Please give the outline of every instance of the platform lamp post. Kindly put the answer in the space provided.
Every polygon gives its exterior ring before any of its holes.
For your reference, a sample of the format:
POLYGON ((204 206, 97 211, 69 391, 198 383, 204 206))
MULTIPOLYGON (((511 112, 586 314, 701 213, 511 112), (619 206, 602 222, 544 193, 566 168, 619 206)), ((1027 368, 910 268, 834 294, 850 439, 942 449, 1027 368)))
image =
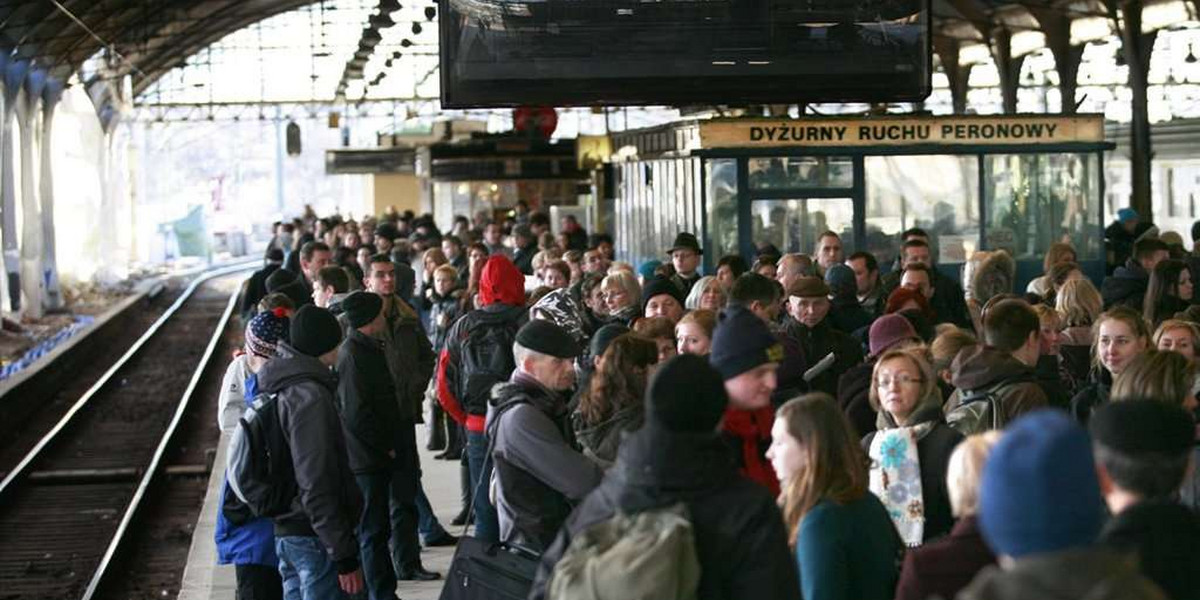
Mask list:
POLYGON ((6 274, 7 288, 11 310, 17 313, 21 308, 20 257, 16 223, 16 192, 14 183, 15 167, 11 121, 15 107, 15 101, 29 69, 29 61, 14 59, 7 53, 3 53, 7 58, 2 66, 4 83, 3 98, 3 108, 0 112, 3 122, 0 126, 0 198, 3 213, 0 219, 0 235, 3 239, 3 261, 6 274))

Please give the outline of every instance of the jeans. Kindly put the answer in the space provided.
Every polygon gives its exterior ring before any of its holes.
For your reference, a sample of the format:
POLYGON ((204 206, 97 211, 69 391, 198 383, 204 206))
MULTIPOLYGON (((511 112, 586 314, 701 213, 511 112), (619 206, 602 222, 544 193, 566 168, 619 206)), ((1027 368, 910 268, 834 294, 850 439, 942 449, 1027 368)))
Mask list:
POLYGON ((276 552, 279 558, 279 572, 283 582, 283 597, 287 600, 341 600, 348 597, 340 590, 335 565, 317 536, 285 536, 275 538, 276 552))
POLYGON ((418 515, 418 531, 423 544, 444 536, 448 533, 438 521, 430 502, 419 480, 416 499, 416 504, 418 515))
POLYGON ((486 434, 468 431, 466 449, 471 481, 471 487, 474 493, 473 502, 475 521, 475 537, 489 543, 499 543, 499 533, 498 514, 488 498, 488 483, 492 473, 491 461, 486 459, 488 443, 486 434), (485 470, 485 459, 487 466, 485 470))
POLYGON ((355 476, 363 497, 363 510, 357 532, 360 546, 360 558, 362 566, 365 586, 369 600, 395 600, 397 582, 388 547, 392 529, 390 517, 390 500, 393 474, 390 470, 375 473, 359 474, 355 476))

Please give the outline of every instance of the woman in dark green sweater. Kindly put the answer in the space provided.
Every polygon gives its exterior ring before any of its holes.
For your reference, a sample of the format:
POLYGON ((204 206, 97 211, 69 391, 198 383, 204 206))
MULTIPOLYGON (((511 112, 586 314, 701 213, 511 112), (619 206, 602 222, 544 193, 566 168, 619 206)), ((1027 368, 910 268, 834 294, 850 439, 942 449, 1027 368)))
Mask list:
POLYGON ((903 545, 883 505, 868 489, 867 460, 846 417, 826 394, 809 394, 790 401, 779 409, 772 431, 772 443, 767 455, 781 483, 780 504, 798 564, 802 595, 807 600, 891 600, 898 575, 896 569, 903 545))

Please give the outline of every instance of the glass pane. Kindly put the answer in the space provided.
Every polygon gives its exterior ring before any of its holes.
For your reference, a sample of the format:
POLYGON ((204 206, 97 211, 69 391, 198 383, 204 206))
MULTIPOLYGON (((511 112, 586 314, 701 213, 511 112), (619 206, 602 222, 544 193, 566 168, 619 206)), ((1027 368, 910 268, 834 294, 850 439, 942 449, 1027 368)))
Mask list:
POLYGON ((751 189, 782 189, 849 188, 853 186, 853 160, 848 157, 765 157, 749 159, 749 185, 751 189))
POLYGON ((736 159, 712 159, 707 164, 707 187, 708 235, 711 245, 710 260, 714 265, 721 256, 738 253, 738 176, 736 159))
POLYGON ((978 194, 978 162, 976 156, 929 155, 925 156, 871 156, 865 158, 866 198, 866 228, 867 250, 875 254, 881 264, 891 264, 898 254, 900 233, 909 228, 920 227, 929 232, 934 253, 939 263, 964 262, 966 257, 977 248, 979 236, 978 194))
POLYGON ((848 198, 817 199, 763 200, 754 201, 751 211, 752 227, 752 239, 756 242, 766 241, 776 246, 781 252, 788 253, 798 252, 810 254, 814 252, 818 236, 827 230, 833 231, 841 237, 845 256, 853 252, 853 202, 848 198))
POLYGON ((1097 226, 1099 205, 1096 158, 1092 154, 1064 154, 1042 155, 993 155, 985 157, 985 209, 987 213, 986 243, 989 249, 1009 249, 1018 260, 1041 260, 1051 243, 1062 241, 1073 244, 1080 260, 1096 260, 1102 256, 1102 236, 1097 226))

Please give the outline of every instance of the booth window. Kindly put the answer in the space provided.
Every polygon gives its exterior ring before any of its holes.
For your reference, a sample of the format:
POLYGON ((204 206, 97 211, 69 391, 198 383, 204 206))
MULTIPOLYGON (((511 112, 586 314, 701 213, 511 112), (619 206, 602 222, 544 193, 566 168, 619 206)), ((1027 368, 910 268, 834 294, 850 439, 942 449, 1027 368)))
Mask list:
POLYGON ((854 208, 852 198, 840 198, 818 198, 775 200, 755 200, 751 211, 752 225, 752 239, 757 243, 768 242, 784 253, 814 253, 818 237, 827 230, 838 234, 842 241, 844 256, 853 253, 853 224, 854 208))
POLYGON ((1098 260, 1102 257, 1103 241, 1095 225, 1099 222, 1098 188, 1099 167, 1096 155, 1089 153, 1042 154, 984 155, 984 182, 986 221, 985 244, 988 249, 1009 249, 1017 260, 1040 260, 1054 242, 1068 242, 1073 245, 1080 261, 1098 260))
POLYGON ((899 254, 901 232, 914 227, 925 229, 931 236, 932 250, 939 264, 961 263, 977 249, 979 238, 979 194, 978 157, 974 155, 920 155, 916 156, 867 156, 864 162, 866 184, 866 250, 874 253, 881 265, 889 265, 899 254))
POLYGON ((619 165, 615 209, 618 224, 618 244, 621 259, 635 263, 650 259, 664 260, 666 250, 680 231, 688 231, 700 235, 701 198, 695 186, 689 183, 690 179, 699 177, 700 158, 676 158, 626 163, 619 165))
POLYGON ((809 157, 765 157, 749 159, 749 188, 753 190, 837 188, 851 188, 853 184, 853 159, 848 157, 807 156, 809 157))
POLYGON ((708 160, 706 165, 707 169, 707 237, 711 245, 706 251, 711 255, 708 260, 714 265, 722 256, 739 253, 738 240, 738 179, 737 160, 730 158, 708 160))

